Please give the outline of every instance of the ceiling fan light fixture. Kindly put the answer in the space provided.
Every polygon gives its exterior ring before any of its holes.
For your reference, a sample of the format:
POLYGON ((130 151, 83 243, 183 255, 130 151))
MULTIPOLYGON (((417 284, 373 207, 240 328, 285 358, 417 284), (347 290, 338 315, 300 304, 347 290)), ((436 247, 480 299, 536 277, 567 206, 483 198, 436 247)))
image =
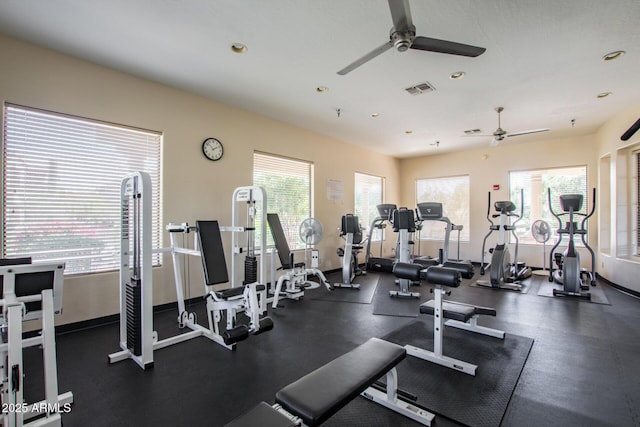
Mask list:
POLYGON ((617 50, 619 51, 615 51, 605 54, 602 59, 605 61, 611 61, 617 59, 618 59, 623 56, 626 52, 622 50, 617 50))
POLYGON ((466 74, 462 71, 458 71, 450 74, 449 78, 455 80, 464 78, 466 74))
POLYGON ((247 46, 241 43, 233 43, 231 46, 231 47, 232 52, 239 54, 243 54, 247 52, 248 50, 247 46))
POLYGON ((599 93, 597 96, 598 99, 602 99, 607 97, 613 94, 611 93, 613 92, 601 92, 603 93, 599 93))

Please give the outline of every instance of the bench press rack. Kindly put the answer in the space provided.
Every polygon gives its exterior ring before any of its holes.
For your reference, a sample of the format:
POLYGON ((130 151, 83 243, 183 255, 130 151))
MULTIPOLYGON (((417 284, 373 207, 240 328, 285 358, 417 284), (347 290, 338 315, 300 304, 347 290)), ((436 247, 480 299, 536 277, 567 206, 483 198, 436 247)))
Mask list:
POLYGON ((502 331, 478 325, 477 320, 479 315, 496 315, 496 309, 471 305, 450 301, 444 301, 443 296, 451 292, 442 287, 459 287, 461 280, 461 273, 454 269, 443 267, 429 267, 425 269, 421 265, 404 263, 396 263, 393 271, 396 276, 415 281, 423 280, 433 285, 434 300, 428 301, 420 305, 420 313, 432 315, 434 319, 434 350, 430 351, 410 345, 405 346, 409 355, 475 376, 477 365, 443 355, 443 330, 445 325, 497 338, 504 339, 505 333, 502 331), (445 323, 444 319, 448 319, 445 323))

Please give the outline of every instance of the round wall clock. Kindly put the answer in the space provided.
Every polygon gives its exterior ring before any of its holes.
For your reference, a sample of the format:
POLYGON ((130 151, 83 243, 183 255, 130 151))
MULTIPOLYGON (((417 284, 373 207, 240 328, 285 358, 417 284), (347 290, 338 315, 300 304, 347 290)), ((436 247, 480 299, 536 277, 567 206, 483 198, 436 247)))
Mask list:
POLYGON ((223 154, 223 145, 218 139, 214 138, 206 138, 202 144, 202 151, 206 158, 213 161, 216 161, 222 158, 223 154))

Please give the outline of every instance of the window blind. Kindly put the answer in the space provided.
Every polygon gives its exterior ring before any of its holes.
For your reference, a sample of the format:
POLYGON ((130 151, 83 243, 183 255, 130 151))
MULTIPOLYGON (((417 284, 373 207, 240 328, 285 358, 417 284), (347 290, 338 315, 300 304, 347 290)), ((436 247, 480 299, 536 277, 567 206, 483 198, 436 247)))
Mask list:
MULTIPOLYGON (((290 249, 304 249, 304 244, 299 237, 299 227, 302 222, 313 215, 312 196, 313 164, 307 161, 293 159, 257 152, 254 155, 253 177, 254 185, 264 187, 267 197, 267 205, 269 213, 277 213, 282 224, 290 249)), ((268 233, 268 245, 273 245, 270 233, 268 233)))
MULTIPOLYGON (((65 274, 101 272, 120 268, 120 183, 124 177, 135 171, 144 171, 150 174, 152 182, 153 216, 153 248, 161 247, 160 159, 162 137, 159 133, 11 104, 4 104, 2 257, 30 256, 37 261, 66 261, 65 274)), ((159 264, 159 256, 155 255, 154 264, 159 264)))
MULTIPOLYGON (((383 178, 381 177, 364 174, 355 172, 354 177, 355 203, 354 212, 358 217, 362 227, 369 228, 373 220, 378 217, 376 206, 382 203, 383 197, 383 178)), ((375 230, 369 230, 370 236, 368 237, 374 241, 378 241, 382 238, 380 229, 375 230)))
MULTIPOLYGON (((520 191, 524 189, 524 212, 522 220, 518 222, 516 231, 520 243, 533 244, 538 244, 531 234, 531 224, 538 219, 544 220, 550 224, 552 231, 550 241, 555 240, 559 221, 549 212, 547 188, 551 188, 551 202, 555 213, 562 213, 559 196, 563 194, 582 194, 584 198, 582 208, 579 212, 584 214, 591 205, 589 198, 590 194, 587 190, 587 166, 577 166, 523 171, 513 171, 509 173, 510 200, 517 206, 516 214, 520 212, 520 191)), ((575 245, 583 245, 580 238, 574 239, 575 245)))
MULTIPOLYGON (((455 176, 453 177, 432 178, 416 180, 416 202, 438 202, 443 204, 444 216, 448 217, 453 224, 464 226, 459 236, 461 241, 469 241, 470 182, 469 176, 455 176)), ((422 229, 420 233, 420 238, 444 240, 445 235, 445 224, 441 222, 431 221, 425 221, 422 225, 422 229)))

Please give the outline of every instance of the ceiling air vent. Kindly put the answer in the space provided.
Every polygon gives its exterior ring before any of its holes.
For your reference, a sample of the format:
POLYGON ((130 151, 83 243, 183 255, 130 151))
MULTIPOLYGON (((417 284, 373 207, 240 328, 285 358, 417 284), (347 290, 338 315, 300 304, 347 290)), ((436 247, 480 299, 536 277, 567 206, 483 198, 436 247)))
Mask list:
POLYGON ((472 135, 481 133, 481 129, 479 129, 475 128, 477 129, 472 129, 466 130, 463 132, 467 135, 472 135))
POLYGON ((410 94, 416 96, 414 95, 419 95, 423 93, 435 91, 436 90, 434 86, 427 82, 423 82, 406 88, 404 90, 410 94))

